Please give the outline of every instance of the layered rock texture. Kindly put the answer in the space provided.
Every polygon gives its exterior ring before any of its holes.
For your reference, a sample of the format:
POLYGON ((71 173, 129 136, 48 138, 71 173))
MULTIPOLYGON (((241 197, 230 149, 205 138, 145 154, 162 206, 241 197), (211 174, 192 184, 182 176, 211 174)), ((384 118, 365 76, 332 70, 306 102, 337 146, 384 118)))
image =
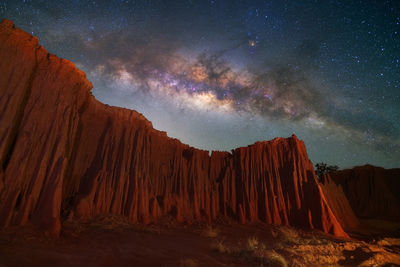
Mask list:
POLYGON ((11 21, 4 20, 0 25, 0 120, 0 226, 5 227, 12 225, 23 225, 30 222, 47 232, 56 235, 60 232, 62 219, 73 217, 85 221, 98 215, 110 213, 126 216, 132 222, 150 223, 165 215, 172 216, 181 222, 211 221, 220 216, 235 219, 242 223, 257 221, 316 229, 339 236, 347 236, 331 210, 317 182, 312 163, 308 158, 304 143, 293 136, 287 139, 279 138, 226 152, 209 152, 193 148, 154 129, 149 121, 135 111, 105 105, 97 101, 90 92, 92 86, 83 73, 70 62, 49 54, 43 47, 39 46, 36 38, 14 27, 11 21))
POLYGON ((348 229, 355 229, 360 223, 353 210, 345 194, 341 185, 336 183, 331 177, 332 174, 324 174, 320 179, 320 185, 329 205, 331 209, 343 228, 348 229))
POLYGON ((361 218, 389 220, 399 222, 400 220, 400 169, 386 169, 369 165, 366 165, 336 172, 330 175, 333 181, 342 188, 349 202, 357 217, 361 218))

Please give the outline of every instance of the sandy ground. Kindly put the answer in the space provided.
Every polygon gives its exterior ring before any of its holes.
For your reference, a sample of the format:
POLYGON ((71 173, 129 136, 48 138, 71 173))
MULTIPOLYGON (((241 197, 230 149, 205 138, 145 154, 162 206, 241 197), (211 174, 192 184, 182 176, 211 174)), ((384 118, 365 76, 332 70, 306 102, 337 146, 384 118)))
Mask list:
POLYGON ((303 231, 288 227, 280 227, 261 224, 244 225, 222 222, 216 225, 181 225, 166 221, 156 225, 131 225, 119 217, 107 216, 85 224, 65 222, 61 236, 57 239, 47 237, 35 231, 29 226, 23 228, 2 230, 0 234, 0 266, 71 266, 76 267, 85 266, 360 266, 400 266, 400 240, 398 232, 386 236, 378 231, 372 233, 367 231, 368 227, 352 234, 352 240, 340 239, 315 231, 303 231))

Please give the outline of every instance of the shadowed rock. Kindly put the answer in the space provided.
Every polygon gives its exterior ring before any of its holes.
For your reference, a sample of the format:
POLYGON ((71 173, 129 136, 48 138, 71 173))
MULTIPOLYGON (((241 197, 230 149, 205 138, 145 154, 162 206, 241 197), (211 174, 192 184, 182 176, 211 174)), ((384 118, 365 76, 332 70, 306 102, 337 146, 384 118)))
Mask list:
POLYGON ((349 202, 357 217, 372 219, 381 219, 399 222, 400 220, 400 169, 386 169, 369 165, 366 165, 336 172, 330 175, 333 181, 342 187, 345 194, 349 202))

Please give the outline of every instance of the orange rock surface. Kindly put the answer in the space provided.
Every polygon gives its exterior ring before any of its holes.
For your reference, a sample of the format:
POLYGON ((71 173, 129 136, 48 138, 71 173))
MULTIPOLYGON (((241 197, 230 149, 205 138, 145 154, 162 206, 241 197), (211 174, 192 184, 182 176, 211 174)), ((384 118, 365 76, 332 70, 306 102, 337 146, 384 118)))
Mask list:
POLYGON ((287 139, 279 138, 226 152, 209 152, 193 148, 169 137, 165 133, 153 129, 152 124, 136 111, 105 105, 97 101, 90 92, 92 86, 83 73, 70 62, 50 54, 39 45, 36 38, 14 27, 11 21, 5 20, 0 24, 0 122, 0 226, 21 225, 31 222, 49 234, 58 235, 61 228, 61 220, 72 217, 85 221, 98 215, 110 213, 127 216, 131 222, 150 223, 165 215, 170 215, 180 222, 211 221, 220 216, 236 219, 242 223, 257 221, 316 229, 339 236, 347 236, 332 212, 317 182, 312 163, 308 158, 304 143, 293 136, 287 139))
POLYGON ((366 165, 336 172, 331 174, 333 181, 342 187, 345 194, 349 202, 357 217, 371 219, 381 219, 399 222, 400 220, 400 169, 386 169, 369 165, 366 165))
POLYGON ((360 223, 353 210, 343 190, 342 186, 333 181, 330 174, 324 174, 320 179, 320 185, 332 211, 342 226, 346 229, 353 229, 357 227, 360 223))

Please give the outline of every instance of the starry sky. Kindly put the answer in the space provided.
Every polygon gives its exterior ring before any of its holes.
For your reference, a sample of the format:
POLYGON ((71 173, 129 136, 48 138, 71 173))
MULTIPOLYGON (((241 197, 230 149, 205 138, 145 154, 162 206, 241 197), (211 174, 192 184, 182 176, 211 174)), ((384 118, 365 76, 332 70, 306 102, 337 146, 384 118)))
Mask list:
POLYGON ((385 167, 400 167, 400 1, 354 1, 350 0, 336 1, 279 0, 274 1, 214 0, 163 1, 159 0, 89 1, 0 0, 0 18, 10 18, 17 26, 39 38, 39 42, 50 52, 73 62, 87 74, 94 87, 92 92, 96 98, 105 103, 137 110, 148 118, 156 129, 166 131, 168 135, 198 148, 209 150, 229 150, 264 140, 295 135, 305 141, 310 159, 315 163, 323 161, 344 168, 368 163, 385 167))

